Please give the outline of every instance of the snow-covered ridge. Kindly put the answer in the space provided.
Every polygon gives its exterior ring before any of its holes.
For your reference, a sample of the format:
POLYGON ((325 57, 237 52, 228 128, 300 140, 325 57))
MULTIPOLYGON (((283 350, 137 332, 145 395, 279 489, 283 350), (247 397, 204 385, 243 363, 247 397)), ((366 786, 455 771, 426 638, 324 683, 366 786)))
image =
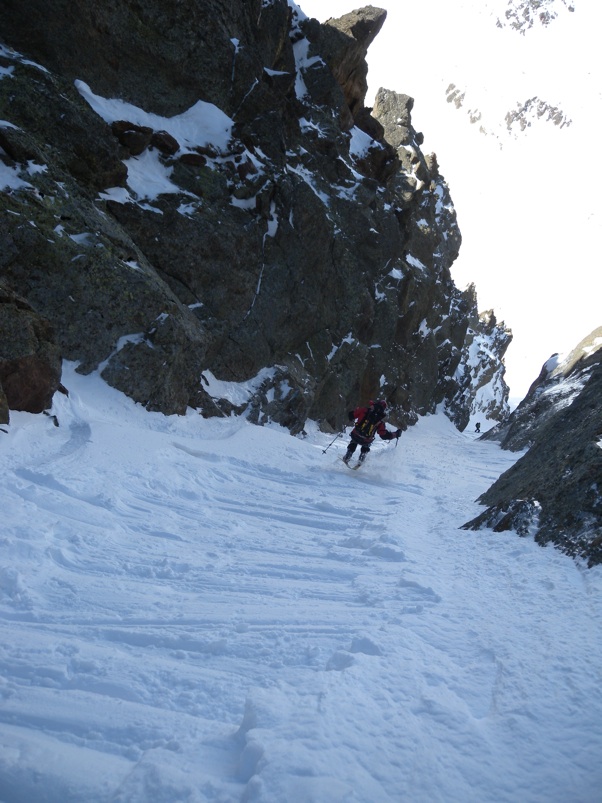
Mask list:
POLYGON ((497 26, 501 28, 508 27, 524 35, 532 28, 539 25, 546 27, 552 23, 563 13, 571 13, 575 11, 576 5, 572 0, 507 0, 504 15, 497 18, 497 26))

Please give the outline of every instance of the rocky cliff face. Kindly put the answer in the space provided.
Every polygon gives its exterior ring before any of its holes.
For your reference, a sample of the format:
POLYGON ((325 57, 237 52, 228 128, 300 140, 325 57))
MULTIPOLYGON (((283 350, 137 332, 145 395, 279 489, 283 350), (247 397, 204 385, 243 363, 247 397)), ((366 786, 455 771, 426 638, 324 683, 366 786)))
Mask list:
POLYGON ((589 335, 561 362, 556 355, 549 359, 523 401, 507 420, 484 435, 485 439, 498 440, 504 448, 529 451, 478 500, 489 507, 483 514, 465 526, 471 529, 490 527, 496 531, 515 530, 521 535, 532 534, 541 544, 552 543, 568 554, 585 558, 590 566, 602 562, 602 364, 602 327, 589 335))
POLYGON ((82 373, 100 370, 104 379, 148 408, 172 415, 192 406, 209 415, 246 410, 252 421, 276 420, 298 433, 309 416, 326 428, 339 428, 348 405, 377 394, 388 397, 392 422, 404 426, 446 400, 460 426, 474 401, 461 366, 478 315, 474 291, 459 292, 449 273, 462 241, 450 195, 434 156, 421 153, 422 136, 411 127, 412 98, 381 89, 373 110, 365 108, 367 49, 383 23, 386 13, 370 6, 322 26, 283 0, 249 0, 138 4, 132 0, 73 3, 5 0, 0 9, 0 168, 1 172, 0 277, 8 293, 18 293, 52 329, 61 358, 77 361, 82 373), (246 383, 247 396, 234 398, 226 388, 228 383, 246 383))
POLYGON ((458 367, 452 379, 446 401, 446 411, 448 416, 462 432, 471 418, 478 416, 485 425, 506 420, 510 411, 508 402, 509 390, 504 380, 505 366, 501 360, 512 340, 512 332, 502 323, 498 323, 493 309, 471 317, 458 367))

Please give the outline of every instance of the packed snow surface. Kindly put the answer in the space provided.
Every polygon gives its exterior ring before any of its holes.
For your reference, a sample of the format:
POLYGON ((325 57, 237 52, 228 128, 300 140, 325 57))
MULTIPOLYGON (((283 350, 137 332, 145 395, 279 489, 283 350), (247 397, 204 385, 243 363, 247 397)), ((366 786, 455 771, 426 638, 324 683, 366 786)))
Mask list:
POLYGON ((443 415, 427 416, 395 442, 378 442, 360 471, 350 472, 341 461, 347 438, 333 439, 311 427, 303 440, 275 427, 255 427, 242 418, 165 417, 145 411, 95 377, 82 377, 66 364, 64 378, 70 397, 57 394, 51 417, 14 412, 0 436, 2 530, 0 534, 0 799, 5 803, 99 803, 151 803, 260 801, 264 803, 422 802, 595 803, 602 788, 602 573, 517 535, 467 532, 458 528, 481 510, 474 500, 517 456, 455 430, 443 415))

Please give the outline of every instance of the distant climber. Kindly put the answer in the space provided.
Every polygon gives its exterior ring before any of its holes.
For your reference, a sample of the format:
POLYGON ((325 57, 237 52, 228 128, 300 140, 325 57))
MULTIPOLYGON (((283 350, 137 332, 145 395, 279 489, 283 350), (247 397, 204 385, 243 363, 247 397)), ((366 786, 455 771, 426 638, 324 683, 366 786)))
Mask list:
POLYGON ((358 445, 361 447, 359 459, 356 467, 360 466, 364 461, 377 434, 384 440, 398 439, 401 434, 401 428, 393 432, 387 430, 384 421, 386 415, 387 403, 383 400, 371 401, 369 407, 358 407, 348 413, 349 420, 356 422, 350 436, 351 440, 342 461, 348 464, 358 445))
POLYGON ((477 422, 475 425, 475 431, 477 434, 480 433, 480 422, 477 422))

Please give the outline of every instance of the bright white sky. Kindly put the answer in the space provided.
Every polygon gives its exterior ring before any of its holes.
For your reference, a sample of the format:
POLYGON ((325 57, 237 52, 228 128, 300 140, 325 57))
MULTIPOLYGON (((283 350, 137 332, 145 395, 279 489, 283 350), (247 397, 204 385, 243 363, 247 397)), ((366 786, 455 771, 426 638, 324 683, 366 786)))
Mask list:
MULTIPOLYGON (((475 281, 481 310, 493 308, 515 334, 507 356, 507 378, 513 397, 522 397, 551 353, 568 351, 602 322, 600 303, 602 292, 599 249, 602 227, 598 197, 602 174, 598 140, 602 109, 602 68, 597 54, 602 23, 602 5, 596 0, 575 0, 572 14, 558 1, 559 18, 546 28, 539 26, 522 36, 512 30, 496 28, 495 21, 507 7, 506 0, 425 0, 413 4, 384 0, 374 4, 389 11, 385 25, 369 52, 369 91, 366 103, 370 106, 379 86, 414 96, 413 125, 425 134, 424 153, 436 151, 441 170, 450 187, 463 237, 462 252, 452 271, 459 288, 475 281), (507 112, 534 95, 561 108, 574 124, 564 129, 540 122, 514 139, 500 127, 507 112), (445 91, 450 82, 466 90, 465 105, 460 111, 446 101, 445 91), (468 108, 483 112, 482 124, 492 133, 484 137, 468 120, 468 108)), ((350 0, 306 0, 299 5, 306 14, 321 20, 338 17, 364 4, 350 0)))

